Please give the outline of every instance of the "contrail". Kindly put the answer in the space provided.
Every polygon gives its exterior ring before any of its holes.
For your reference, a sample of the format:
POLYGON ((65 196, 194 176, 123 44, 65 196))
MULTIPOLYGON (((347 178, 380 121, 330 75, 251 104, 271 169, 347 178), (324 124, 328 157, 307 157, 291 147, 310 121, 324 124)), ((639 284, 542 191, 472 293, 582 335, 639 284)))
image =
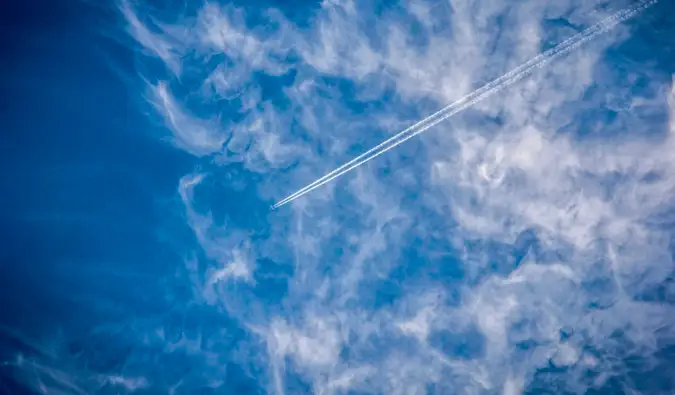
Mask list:
POLYGON ((413 137, 424 132, 433 126, 525 78, 537 69, 541 68, 554 60, 567 54, 576 49, 586 42, 610 30, 619 24, 635 16, 647 8, 657 3, 659 0, 642 0, 637 5, 623 9, 564 41, 498 78, 452 103, 409 127, 304 187, 273 205, 272 210, 281 207, 384 153, 413 137))

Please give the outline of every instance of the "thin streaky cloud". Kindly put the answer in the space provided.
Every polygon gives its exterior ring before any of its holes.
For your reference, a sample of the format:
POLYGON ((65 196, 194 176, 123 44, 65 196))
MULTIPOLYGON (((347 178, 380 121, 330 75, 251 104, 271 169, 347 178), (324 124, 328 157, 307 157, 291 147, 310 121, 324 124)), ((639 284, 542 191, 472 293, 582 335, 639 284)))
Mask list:
POLYGON ((533 58, 507 73, 423 119, 353 159, 274 204, 271 208, 276 209, 310 192, 360 166, 432 127, 483 100, 525 78, 538 69, 544 67, 550 62, 569 53, 599 35, 607 32, 623 22, 637 15, 647 8, 656 4, 659 0, 643 0, 634 6, 625 8, 621 10, 533 58))

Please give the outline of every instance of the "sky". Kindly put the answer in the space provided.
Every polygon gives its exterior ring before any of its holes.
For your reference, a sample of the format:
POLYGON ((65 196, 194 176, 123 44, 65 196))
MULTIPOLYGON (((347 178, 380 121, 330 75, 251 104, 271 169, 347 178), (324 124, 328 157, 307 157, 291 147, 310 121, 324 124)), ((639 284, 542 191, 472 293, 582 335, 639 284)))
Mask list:
POLYGON ((400 131, 621 10, 634 10, 645 1, 607 0, 366 0, 144 1, 36 0, 0 6, 0 157, 0 394, 261 394, 382 395, 483 394, 672 394, 675 389, 675 159, 674 10, 671 1, 661 0, 427 130, 348 173, 273 211, 270 206, 400 131))

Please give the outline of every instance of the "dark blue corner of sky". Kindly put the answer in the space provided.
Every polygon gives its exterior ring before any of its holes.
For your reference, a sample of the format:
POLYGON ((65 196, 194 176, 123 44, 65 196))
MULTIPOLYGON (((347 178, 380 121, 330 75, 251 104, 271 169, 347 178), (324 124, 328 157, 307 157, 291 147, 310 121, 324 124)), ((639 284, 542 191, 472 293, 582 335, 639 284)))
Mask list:
POLYGON ((12 333, 22 333, 39 338, 42 332, 52 330, 56 322, 71 326, 95 324, 97 312, 88 310, 89 303, 81 302, 89 297, 130 298, 142 309, 143 297, 133 292, 133 278, 145 277, 152 278, 172 270, 170 263, 180 258, 158 231, 162 224, 170 227, 166 212, 175 204, 178 177, 190 168, 188 158, 166 144, 158 144, 147 119, 130 100, 128 77, 133 66, 133 54, 105 33, 114 29, 117 22, 111 6, 93 6, 73 1, 0 1, 0 176, 2 188, 0 195, 0 357, 13 354, 26 345, 12 333), (111 272, 130 279, 111 279, 111 272), (115 290, 125 283, 125 293, 115 290))

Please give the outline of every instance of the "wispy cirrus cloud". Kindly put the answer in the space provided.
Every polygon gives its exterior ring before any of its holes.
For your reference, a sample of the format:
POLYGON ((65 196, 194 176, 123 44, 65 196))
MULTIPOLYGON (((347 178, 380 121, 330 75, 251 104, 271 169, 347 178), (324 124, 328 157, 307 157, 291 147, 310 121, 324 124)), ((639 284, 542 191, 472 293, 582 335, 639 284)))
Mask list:
MULTIPOLYGON (((615 95, 627 88, 608 70, 602 50, 628 37, 626 26, 566 57, 436 130, 416 144, 386 157, 387 173, 376 164, 284 212, 269 216, 269 236, 250 247, 290 270, 283 302, 294 308, 288 312, 242 318, 268 346, 269 391, 285 393, 296 374, 317 393, 339 393, 350 388, 367 392, 422 393, 431 385, 453 391, 518 393, 535 384, 537 371, 550 363, 566 369, 570 388, 601 386, 608 376, 589 383, 582 371, 620 372, 599 355, 632 343, 640 347, 623 351, 647 358, 655 351, 655 332, 669 339, 668 304, 644 301, 642 295, 667 280, 672 273, 668 231, 650 225, 650 218, 667 208, 673 180, 669 151, 672 131, 665 125, 633 123, 643 111, 668 110, 666 87, 648 86, 617 116, 637 129, 614 139, 595 137, 595 132, 621 125, 582 122, 589 103, 601 109, 609 99, 595 91, 597 85, 610 86, 615 95), (520 253, 513 251, 521 234, 534 230, 535 242, 520 253), (444 281, 426 271, 452 271, 447 265, 457 267, 444 281), (395 350, 410 346, 405 358, 395 350), (467 251, 466 242, 484 245, 467 251), (619 330, 624 340, 612 339, 619 330), (494 264, 506 268, 492 272, 494 264)), ((214 84, 213 92, 235 90, 247 112, 272 115, 269 125, 287 125, 251 142, 245 157, 251 171, 274 175, 261 184, 261 191, 289 190, 286 180, 308 179, 348 157, 354 142, 367 145, 395 127, 469 92, 478 82, 494 77, 613 11, 594 3, 523 3, 515 6, 496 1, 404 4, 399 8, 383 8, 376 20, 369 5, 350 2, 324 2, 307 26, 299 27, 276 11, 259 14, 272 25, 266 30, 246 22, 246 11, 210 4, 193 20, 209 49, 233 61, 229 69, 217 66, 204 81, 214 84), (283 87, 277 101, 258 95, 264 84, 255 78, 258 71, 278 79, 283 87), (285 164, 296 163, 292 172, 270 173, 275 155, 283 155, 285 164)), ((652 71, 635 69, 635 79, 652 71)), ((258 267, 252 277, 265 273, 258 267)))
MULTIPOLYGON (((404 394, 449 393, 521 393, 543 387, 575 392, 605 388, 619 381, 626 391, 659 392, 629 378, 627 358, 639 358, 645 370, 668 362, 657 355, 661 345, 673 343, 670 202, 675 181, 672 155, 675 112, 672 84, 663 84, 660 70, 607 55, 630 45, 641 45, 635 27, 624 25, 414 140, 277 212, 239 214, 248 199, 262 206, 321 175, 383 139, 626 5, 594 1, 519 2, 477 0, 448 2, 404 2, 394 5, 349 1, 323 1, 304 17, 211 2, 192 10, 153 9, 139 3, 122 3, 121 10, 129 32, 146 52, 165 64, 170 76, 149 86, 151 104, 165 120, 176 146, 197 157, 196 172, 182 176, 178 189, 184 216, 197 244, 175 284, 189 284, 190 296, 174 297, 176 309, 187 315, 195 304, 203 307, 200 313, 221 312, 242 335, 236 345, 222 346, 228 335, 203 325, 194 333, 180 334, 196 359, 214 388, 234 390, 221 368, 225 363, 243 366, 263 392, 337 394, 354 392, 404 394), (236 172, 244 185, 209 182, 236 172), (241 218, 257 218, 254 227, 241 218)), ((196 388, 197 376, 169 377, 133 365, 146 387, 188 393, 196 388)), ((139 337, 158 330, 155 324, 137 325, 139 337)), ((644 14, 642 28, 658 13, 657 8, 644 14)))

